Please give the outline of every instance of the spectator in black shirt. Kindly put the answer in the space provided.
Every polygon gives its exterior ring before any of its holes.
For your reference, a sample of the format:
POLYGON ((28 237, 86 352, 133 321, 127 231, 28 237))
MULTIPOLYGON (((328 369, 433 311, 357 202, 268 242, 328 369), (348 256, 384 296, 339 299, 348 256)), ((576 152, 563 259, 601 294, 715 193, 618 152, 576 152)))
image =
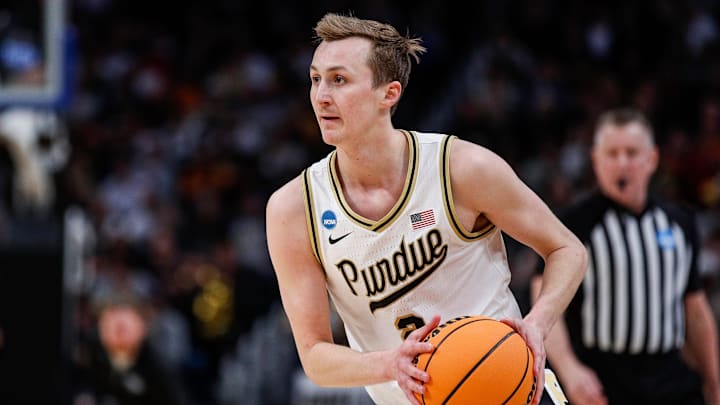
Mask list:
MULTIPOLYGON (((569 208, 560 218, 585 244, 589 254, 588 270, 581 286, 565 313, 564 322, 558 322, 546 340, 547 355, 571 403, 577 405, 660 404, 665 405, 720 404, 720 376, 718 364, 718 342, 715 321, 700 281, 697 263, 699 245, 693 213, 689 210, 648 196, 649 182, 658 165, 658 153, 649 122, 641 112, 629 108, 609 111, 600 116, 595 131, 592 159, 599 190, 569 208)), ((537 293, 541 285, 541 277, 533 278, 533 293, 537 293)))
POLYGON ((184 405, 187 401, 187 397, 176 375, 167 367, 149 344, 147 339, 148 325, 147 312, 142 302, 128 294, 118 294, 108 298, 99 305, 97 324, 97 339, 90 339, 84 351, 83 359, 75 371, 73 379, 73 404, 153 405, 157 404, 170 405, 184 405))

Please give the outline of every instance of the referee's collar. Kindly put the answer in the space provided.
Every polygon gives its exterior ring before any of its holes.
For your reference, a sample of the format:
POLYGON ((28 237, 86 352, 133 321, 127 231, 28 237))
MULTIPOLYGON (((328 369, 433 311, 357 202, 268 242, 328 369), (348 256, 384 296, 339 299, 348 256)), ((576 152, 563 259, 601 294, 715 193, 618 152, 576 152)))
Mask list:
POLYGON ((649 210, 655 206, 656 202, 654 197, 650 196, 647 198, 644 206, 642 210, 638 213, 636 213, 632 210, 604 194, 602 191, 598 190, 598 195, 605 203, 609 207, 611 207, 616 210, 638 218, 644 216, 649 210))

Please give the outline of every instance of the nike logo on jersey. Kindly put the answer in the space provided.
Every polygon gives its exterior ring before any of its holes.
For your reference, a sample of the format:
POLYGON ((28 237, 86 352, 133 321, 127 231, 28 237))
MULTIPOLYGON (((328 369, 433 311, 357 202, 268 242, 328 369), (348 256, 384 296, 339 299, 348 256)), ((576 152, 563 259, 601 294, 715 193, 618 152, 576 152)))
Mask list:
POLYGON ((340 241, 348 236, 353 232, 351 231, 337 238, 333 238, 332 235, 329 235, 329 242, 331 245, 336 243, 340 241))

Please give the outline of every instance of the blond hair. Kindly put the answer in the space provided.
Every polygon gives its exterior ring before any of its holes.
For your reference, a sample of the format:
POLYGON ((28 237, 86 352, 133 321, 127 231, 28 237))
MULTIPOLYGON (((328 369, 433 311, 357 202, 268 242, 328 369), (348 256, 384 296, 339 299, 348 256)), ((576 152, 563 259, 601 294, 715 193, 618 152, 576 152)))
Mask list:
POLYGON ((420 38, 413 38, 401 35, 393 26, 372 20, 359 19, 351 15, 347 16, 332 13, 328 13, 319 20, 314 29, 316 43, 335 41, 353 37, 362 37, 371 41, 372 47, 367 62, 373 74, 373 86, 376 87, 383 84, 397 81, 401 83, 403 93, 408 84, 413 58, 418 64, 421 56, 426 50, 420 38))

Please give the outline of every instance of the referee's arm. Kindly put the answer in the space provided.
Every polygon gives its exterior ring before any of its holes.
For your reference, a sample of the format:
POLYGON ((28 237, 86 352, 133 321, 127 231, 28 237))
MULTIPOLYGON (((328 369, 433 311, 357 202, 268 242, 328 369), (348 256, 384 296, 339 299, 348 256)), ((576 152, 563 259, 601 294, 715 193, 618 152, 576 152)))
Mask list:
POLYGON ((684 353, 688 356, 688 360, 703 377, 705 398, 708 404, 720 405, 720 374, 717 329, 712 311, 705 294, 704 290, 697 290, 686 295, 684 300, 687 332, 684 353))

